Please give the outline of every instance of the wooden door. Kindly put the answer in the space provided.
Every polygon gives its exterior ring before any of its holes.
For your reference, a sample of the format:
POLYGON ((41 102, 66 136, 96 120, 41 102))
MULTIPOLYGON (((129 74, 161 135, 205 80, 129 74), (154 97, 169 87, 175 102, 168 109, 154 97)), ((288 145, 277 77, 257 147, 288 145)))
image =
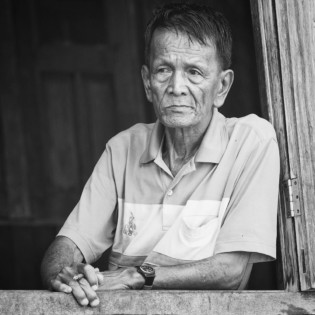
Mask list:
POLYGON ((138 31, 137 1, 116 0, 2 0, 0 4, 0 141, 1 148, 0 167, 0 248, 3 257, 0 268, 8 271, 0 275, 0 289, 37 289, 41 287, 39 272, 41 260, 45 250, 53 239, 64 220, 78 201, 83 186, 105 146, 106 141, 116 133, 138 122, 155 120, 147 109, 140 76, 141 54, 138 47, 143 33, 138 31))
POLYGON ((138 49, 137 18, 133 2, 124 0, 113 1, 97 0, 14 0, 11 7, 16 18, 17 32, 17 52, 21 67, 20 78, 20 101, 23 105, 22 111, 22 120, 25 128, 27 163, 27 184, 30 203, 28 209, 20 209, 15 214, 10 211, 10 217, 28 217, 61 222, 72 209, 78 200, 82 188, 110 137, 136 123, 146 120, 145 101, 140 80, 140 61, 138 49))

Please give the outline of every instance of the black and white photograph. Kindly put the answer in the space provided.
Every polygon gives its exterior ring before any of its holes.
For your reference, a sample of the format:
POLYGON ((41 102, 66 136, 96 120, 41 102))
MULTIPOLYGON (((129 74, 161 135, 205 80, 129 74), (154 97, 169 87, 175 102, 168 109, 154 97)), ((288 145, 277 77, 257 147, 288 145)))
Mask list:
POLYGON ((315 314, 315 0, 0 0, 0 314, 130 314, 232 314, 315 314))

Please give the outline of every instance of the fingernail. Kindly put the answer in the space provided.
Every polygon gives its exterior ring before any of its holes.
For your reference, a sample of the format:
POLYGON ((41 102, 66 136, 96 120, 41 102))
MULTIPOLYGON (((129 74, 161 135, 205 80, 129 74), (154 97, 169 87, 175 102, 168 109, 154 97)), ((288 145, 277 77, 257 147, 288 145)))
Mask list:
POLYGON ((93 285, 92 288, 95 292, 98 288, 98 286, 97 285, 93 285))
POLYGON ((102 282, 104 279, 104 278, 103 274, 99 273, 97 274, 99 275, 97 275, 102 282))
POLYGON ((70 287, 66 287, 68 288, 65 288, 64 292, 67 293, 71 293, 72 292, 72 288, 70 287))
POLYGON ((89 302, 87 298, 86 298, 81 301, 81 305, 85 305, 83 306, 88 305, 89 302))
POLYGON ((95 306, 99 305, 100 302, 99 299, 97 299, 93 300, 90 304, 91 306, 95 306))

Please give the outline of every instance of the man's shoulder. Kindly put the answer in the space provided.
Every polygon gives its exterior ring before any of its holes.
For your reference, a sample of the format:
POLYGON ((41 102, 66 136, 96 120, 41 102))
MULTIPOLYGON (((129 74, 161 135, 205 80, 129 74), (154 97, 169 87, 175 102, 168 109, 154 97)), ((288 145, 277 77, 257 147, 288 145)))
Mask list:
POLYGON ((143 149, 143 146, 146 142, 148 138, 151 134, 153 128, 155 124, 153 123, 149 124, 141 123, 137 123, 129 128, 120 132, 113 137, 108 141, 108 146, 116 148, 121 148, 133 146, 140 147, 143 149))
POLYGON ((254 114, 249 115, 238 118, 227 118, 227 127, 232 134, 234 132, 246 135, 247 134, 251 134, 256 136, 258 140, 272 140, 272 139, 276 141, 276 134, 274 129, 271 123, 265 119, 262 118, 254 114))

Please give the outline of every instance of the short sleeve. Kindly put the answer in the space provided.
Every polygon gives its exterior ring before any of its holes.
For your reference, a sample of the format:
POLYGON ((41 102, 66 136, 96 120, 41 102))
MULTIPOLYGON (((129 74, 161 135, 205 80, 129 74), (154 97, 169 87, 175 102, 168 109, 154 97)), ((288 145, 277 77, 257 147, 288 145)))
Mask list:
POLYGON ((221 229, 216 243, 215 254, 224 252, 241 251, 251 252, 251 263, 266 261, 276 258, 277 213, 278 198, 279 176, 280 169, 278 145, 275 138, 262 140, 254 147, 242 169, 234 185, 221 229))
POLYGON ((117 202, 117 195, 113 173, 111 151, 108 145, 95 167, 91 176, 87 182, 84 188, 79 202, 70 214, 65 223, 58 234, 58 236, 65 236, 69 238, 78 246, 87 262, 90 263, 95 261, 101 256, 103 252, 111 246, 113 242, 115 227, 116 227, 115 210, 117 202))

